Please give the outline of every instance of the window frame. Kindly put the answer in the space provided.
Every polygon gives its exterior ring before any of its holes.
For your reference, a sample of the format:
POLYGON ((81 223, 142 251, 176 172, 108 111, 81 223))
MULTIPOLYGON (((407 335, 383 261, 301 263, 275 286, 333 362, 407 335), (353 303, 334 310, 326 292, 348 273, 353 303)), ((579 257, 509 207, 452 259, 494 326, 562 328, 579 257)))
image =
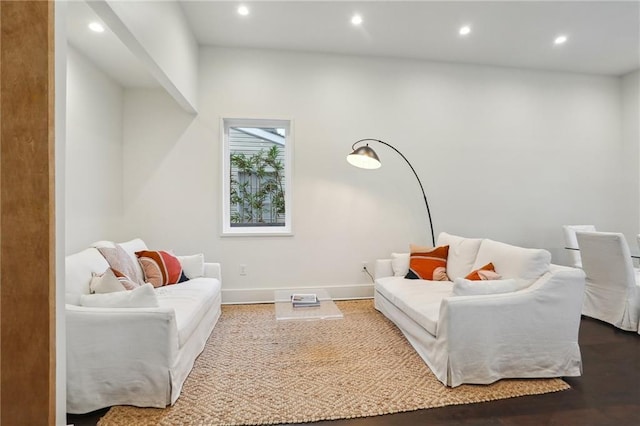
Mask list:
POLYGON ((235 118, 223 117, 220 121, 221 130, 222 162, 222 213, 221 236, 293 236, 292 220, 293 212, 293 153, 294 144, 293 119, 241 118, 235 118), (285 222, 283 226, 249 226, 231 227, 231 202, 230 198, 231 186, 230 177, 231 169, 229 141, 229 131, 230 127, 264 127, 285 128, 284 161, 284 175, 285 222))

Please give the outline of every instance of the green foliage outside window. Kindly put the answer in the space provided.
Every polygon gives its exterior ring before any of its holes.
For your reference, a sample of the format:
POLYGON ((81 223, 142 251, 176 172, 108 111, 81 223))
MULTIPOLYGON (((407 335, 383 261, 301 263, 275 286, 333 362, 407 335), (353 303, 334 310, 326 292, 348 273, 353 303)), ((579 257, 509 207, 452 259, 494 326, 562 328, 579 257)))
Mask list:
POLYGON ((284 225, 285 203, 283 181, 284 164, 279 158, 280 152, 277 146, 273 146, 267 150, 262 150, 252 155, 245 155, 244 153, 234 154, 230 156, 232 171, 231 175, 230 202, 238 208, 231 215, 232 226, 253 225, 284 225), (234 178, 234 169, 237 173, 238 178, 234 178))

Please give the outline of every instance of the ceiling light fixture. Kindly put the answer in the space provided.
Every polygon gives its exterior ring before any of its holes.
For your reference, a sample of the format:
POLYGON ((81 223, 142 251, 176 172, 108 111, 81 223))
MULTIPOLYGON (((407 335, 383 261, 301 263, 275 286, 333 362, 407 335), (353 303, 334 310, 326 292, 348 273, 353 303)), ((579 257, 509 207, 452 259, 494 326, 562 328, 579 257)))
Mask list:
POLYGON ((88 26, 89 29, 95 32, 100 33, 104 32, 105 30, 104 26, 101 23, 97 22, 91 22, 88 26))
POLYGON ((569 38, 565 35, 560 35, 555 38, 554 43, 556 45, 560 45, 565 43, 568 39, 569 38))
POLYGON ((246 16, 249 14, 249 10, 247 6, 243 5, 242 5, 238 7, 237 12, 242 16, 246 16))
POLYGON ((351 20, 351 23, 356 26, 361 25, 363 21, 362 17, 358 14, 354 14, 351 20))
POLYGON ((465 36, 469 34, 470 34, 471 30, 470 26, 466 26, 466 25, 459 29, 459 33, 461 36, 465 36))

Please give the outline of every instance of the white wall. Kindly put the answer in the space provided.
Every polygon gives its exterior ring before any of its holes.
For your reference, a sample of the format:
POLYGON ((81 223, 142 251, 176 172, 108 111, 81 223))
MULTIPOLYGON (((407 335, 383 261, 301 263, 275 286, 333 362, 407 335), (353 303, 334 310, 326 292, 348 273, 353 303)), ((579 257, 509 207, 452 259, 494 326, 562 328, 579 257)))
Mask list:
POLYGON ((119 235, 122 218, 122 185, 123 180, 122 153, 123 124, 122 123, 123 89, 73 48, 69 46, 67 53, 66 164, 66 201, 65 205, 66 253, 70 254, 86 248, 91 242, 119 235))
MULTIPOLYGON (((626 147, 634 147, 636 150, 631 150, 629 161, 633 161, 640 162, 640 70, 637 70, 622 77, 622 83, 622 128, 623 142, 626 147)), ((637 190, 628 195, 635 198, 636 205, 640 205, 640 195, 637 190)), ((636 238, 628 242, 632 248, 636 248, 636 238)), ((640 222, 638 225, 638 231, 640 231, 640 222)), ((640 174, 637 177, 640 182, 640 174)))
POLYGON ((179 3, 174 0, 167 0, 159 2, 139 1, 104 0, 96 2, 89 3, 128 47, 147 67, 165 89, 189 112, 197 112, 198 82, 198 45, 179 3))
POLYGON ((226 300, 233 299, 232 289, 368 284, 367 276, 360 272, 361 261, 387 256, 392 251, 406 251, 410 242, 427 243, 429 239, 424 205, 416 181, 398 155, 383 146, 374 146, 385 165, 375 172, 351 168, 345 160, 353 142, 366 136, 391 142, 411 160, 427 191, 436 232, 445 231, 466 236, 487 237, 515 244, 549 249, 558 263, 565 262, 561 224, 594 223, 599 229, 638 233, 638 198, 627 196, 630 189, 639 194, 637 156, 630 160, 627 153, 638 150, 621 137, 620 78, 399 60, 238 49, 203 48, 200 57, 200 115, 194 119, 182 113, 164 93, 147 91, 128 91, 125 95, 125 221, 128 231, 142 236, 153 246, 183 253, 204 252, 208 260, 222 262, 226 300), (295 127, 294 202, 294 237, 220 238, 220 117, 293 118, 295 127), (248 265, 248 276, 238 276, 240 263, 248 265))

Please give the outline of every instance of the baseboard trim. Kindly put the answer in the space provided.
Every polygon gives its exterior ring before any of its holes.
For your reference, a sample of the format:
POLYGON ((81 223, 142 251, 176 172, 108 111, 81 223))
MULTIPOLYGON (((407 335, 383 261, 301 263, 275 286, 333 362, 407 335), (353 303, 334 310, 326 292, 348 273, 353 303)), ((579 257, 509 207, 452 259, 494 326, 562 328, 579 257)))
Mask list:
POLYGON ((260 289, 256 288, 244 289, 222 289, 222 304, 247 304, 270 303, 274 303, 274 291, 279 290, 290 290, 293 292, 307 293, 319 288, 327 290, 334 300, 363 299, 373 298, 374 290, 373 284, 354 284, 350 285, 340 285, 316 287, 287 287, 260 289))

